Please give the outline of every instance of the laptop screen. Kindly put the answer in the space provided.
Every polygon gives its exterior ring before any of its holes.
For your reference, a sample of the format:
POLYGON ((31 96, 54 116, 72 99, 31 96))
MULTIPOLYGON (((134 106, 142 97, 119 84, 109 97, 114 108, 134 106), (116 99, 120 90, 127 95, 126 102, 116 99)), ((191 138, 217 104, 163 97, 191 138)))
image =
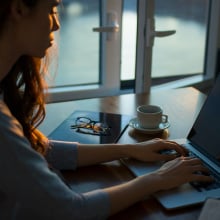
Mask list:
POLYGON ((218 77, 216 81, 214 86, 210 92, 197 118, 188 136, 188 139, 192 142, 193 146, 207 156, 214 162, 220 166, 220 77, 218 77))

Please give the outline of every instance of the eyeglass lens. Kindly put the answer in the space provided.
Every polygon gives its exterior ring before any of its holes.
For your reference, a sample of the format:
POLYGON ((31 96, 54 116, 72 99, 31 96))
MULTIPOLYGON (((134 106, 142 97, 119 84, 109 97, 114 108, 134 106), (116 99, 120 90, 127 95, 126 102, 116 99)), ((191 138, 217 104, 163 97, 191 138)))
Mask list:
POLYGON ((109 134, 110 130, 110 127, 104 123, 96 121, 91 120, 90 118, 84 117, 78 117, 76 120, 75 125, 72 125, 71 127, 72 129, 77 128, 76 132, 77 131, 83 133, 92 133, 87 131, 92 130, 92 132, 102 135, 102 134, 105 135, 109 134), (86 131, 83 129, 87 129, 88 130, 86 131))

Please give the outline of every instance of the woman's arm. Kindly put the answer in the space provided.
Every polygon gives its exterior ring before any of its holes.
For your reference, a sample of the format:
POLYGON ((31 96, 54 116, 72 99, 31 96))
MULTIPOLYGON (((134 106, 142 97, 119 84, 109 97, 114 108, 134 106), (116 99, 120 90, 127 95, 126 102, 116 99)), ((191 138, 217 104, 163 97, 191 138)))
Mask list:
POLYGON ((186 155, 186 150, 175 142, 162 140, 163 139, 154 139, 149 141, 133 144, 106 144, 96 145, 78 144, 78 153, 77 166, 86 166, 99 163, 104 162, 110 161, 123 158, 133 158, 137 159, 141 161, 166 161, 174 159, 178 156, 182 155, 186 155), (164 150, 175 150, 177 154, 170 154, 170 155, 160 153, 164 150))
POLYGON ((108 193, 110 197, 111 211, 110 209, 111 215, 116 213, 121 210, 122 210, 156 192, 173 188, 185 183, 193 181, 204 181, 208 182, 213 181, 212 177, 204 175, 198 174, 197 170, 207 174, 208 170, 202 164, 202 163, 199 159, 193 158, 179 157, 174 160, 170 161, 166 163, 158 170, 150 174, 144 175, 136 178, 124 184, 105 189, 108 193))

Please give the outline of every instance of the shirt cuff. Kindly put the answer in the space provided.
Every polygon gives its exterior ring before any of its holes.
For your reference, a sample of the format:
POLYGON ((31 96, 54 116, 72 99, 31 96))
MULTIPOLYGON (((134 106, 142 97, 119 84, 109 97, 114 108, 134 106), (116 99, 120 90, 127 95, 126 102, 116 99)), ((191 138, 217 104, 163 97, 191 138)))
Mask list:
POLYGON ((52 165, 55 168, 61 170, 75 170, 77 166, 77 159, 78 155, 77 148, 77 143, 75 142, 58 141, 54 140, 49 140, 49 144, 51 147, 51 149, 49 149, 47 154, 45 158, 47 159, 48 163, 52 165))

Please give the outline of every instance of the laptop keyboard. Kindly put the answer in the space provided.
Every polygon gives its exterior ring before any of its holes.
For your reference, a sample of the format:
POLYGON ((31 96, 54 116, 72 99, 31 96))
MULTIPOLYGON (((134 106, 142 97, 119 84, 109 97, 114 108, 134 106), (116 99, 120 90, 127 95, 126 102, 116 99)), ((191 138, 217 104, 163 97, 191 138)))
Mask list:
MULTIPOLYGON (((213 177, 214 181, 210 183, 204 182, 191 182, 190 184, 198 190, 198 191, 211 190, 215 189, 220 188, 220 179, 215 172, 209 169, 209 175, 213 177)), ((189 156, 194 157, 196 157, 196 155, 191 152, 189 152, 189 156)))
POLYGON ((213 176, 215 180, 214 181, 210 183, 198 182, 191 182, 190 184, 199 191, 210 190, 211 190, 215 189, 220 188, 220 180, 216 178, 211 174, 211 176, 213 176))

